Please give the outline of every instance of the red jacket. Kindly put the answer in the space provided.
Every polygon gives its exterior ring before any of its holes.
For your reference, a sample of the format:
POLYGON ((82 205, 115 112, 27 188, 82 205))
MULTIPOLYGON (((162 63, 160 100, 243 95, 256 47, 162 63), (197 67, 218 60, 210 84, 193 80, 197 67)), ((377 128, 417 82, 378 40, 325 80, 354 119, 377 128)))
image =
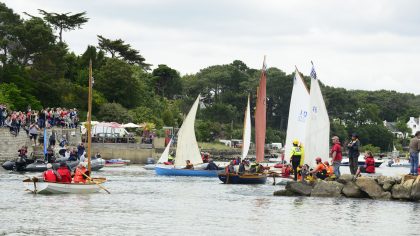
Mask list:
POLYGON ((43 175, 44 179, 44 181, 49 182, 57 182, 57 178, 53 170, 49 169, 51 170, 48 170, 44 171, 43 175))
POLYGON ((61 181, 58 182, 65 183, 71 183, 72 179, 71 174, 69 170, 66 166, 60 166, 57 170, 58 173, 61 177, 61 181))
POLYGON ((372 156, 368 156, 370 157, 367 157, 365 161, 366 171, 368 173, 375 173, 375 161, 373 157, 372 156))

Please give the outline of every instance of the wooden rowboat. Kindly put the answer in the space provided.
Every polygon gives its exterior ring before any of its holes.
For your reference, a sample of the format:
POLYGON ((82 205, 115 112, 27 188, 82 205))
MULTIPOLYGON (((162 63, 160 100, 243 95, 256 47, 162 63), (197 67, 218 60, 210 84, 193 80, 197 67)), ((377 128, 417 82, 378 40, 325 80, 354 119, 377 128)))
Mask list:
POLYGON ((70 194, 68 193, 77 194, 86 194, 99 192, 102 188, 98 184, 106 182, 106 178, 93 178, 93 181, 87 181, 85 184, 81 183, 62 183, 46 182, 41 179, 35 178, 37 177, 28 178, 23 181, 24 185, 28 191, 37 194, 70 194))

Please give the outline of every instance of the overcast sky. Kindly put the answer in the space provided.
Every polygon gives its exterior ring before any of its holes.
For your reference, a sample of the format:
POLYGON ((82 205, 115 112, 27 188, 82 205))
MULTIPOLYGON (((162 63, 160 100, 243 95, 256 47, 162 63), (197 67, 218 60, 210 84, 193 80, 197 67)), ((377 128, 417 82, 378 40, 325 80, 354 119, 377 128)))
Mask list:
POLYGON ((177 70, 182 74, 193 73, 212 65, 230 63, 238 58, 252 68, 261 68, 263 56, 267 54, 267 66, 281 69, 288 73, 293 72, 295 65, 306 75, 310 72, 310 60, 314 61, 319 79, 327 85, 352 89, 378 90, 383 89, 420 94, 420 1, 412 0, 372 0, 355 1, 325 0, 319 1, 307 0, 182 0, 9 0, 2 1, 20 15, 24 11, 34 15, 38 14, 37 9, 60 13, 70 12, 75 13, 85 11, 90 20, 82 29, 64 33, 63 37, 75 54, 81 54, 89 44, 97 46, 97 34, 112 39, 120 38, 134 47, 153 65, 165 64, 177 70))

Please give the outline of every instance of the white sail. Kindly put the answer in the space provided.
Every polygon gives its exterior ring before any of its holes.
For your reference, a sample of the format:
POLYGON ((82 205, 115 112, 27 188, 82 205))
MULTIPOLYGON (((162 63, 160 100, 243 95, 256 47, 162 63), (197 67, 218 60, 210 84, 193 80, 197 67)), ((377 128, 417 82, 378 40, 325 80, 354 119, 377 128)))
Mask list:
POLYGON ((158 161, 157 163, 159 164, 161 163, 168 162, 169 153, 170 147, 172 143, 172 138, 169 143, 167 145, 164 151, 161 155, 161 156, 158 161))
POLYGON ((304 147, 305 163, 311 166, 315 166, 316 163, 315 160, 317 157, 321 157, 323 161, 328 160, 329 156, 330 130, 330 123, 329 118, 325 104, 317 78, 311 78, 310 101, 310 109, 307 124, 306 137, 304 147))
POLYGON ((309 108, 310 98, 307 87, 304 83, 303 79, 300 75, 299 71, 296 68, 293 84, 289 113, 287 131, 286 135, 285 150, 284 154, 287 161, 289 160, 293 140, 297 139, 300 142, 305 146, 305 139, 306 135, 307 121, 309 114, 309 108))
POLYGON ((190 110, 181 127, 178 132, 176 155, 174 166, 186 166, 186 160, 190 160, 192 164, 196 165, 202 163, 202 161, 195 134, 194 126, 196 114, 199 105, 200 95, 199 95, 190 110))
POLYGON ((249 98, 248 96, 247 107, 245 113, 244 121, 243 136, 242 155, 242 159, 246 158, 247 155, 249 150, 251 139, 251 126, 250 107, 250 103, 249 98))

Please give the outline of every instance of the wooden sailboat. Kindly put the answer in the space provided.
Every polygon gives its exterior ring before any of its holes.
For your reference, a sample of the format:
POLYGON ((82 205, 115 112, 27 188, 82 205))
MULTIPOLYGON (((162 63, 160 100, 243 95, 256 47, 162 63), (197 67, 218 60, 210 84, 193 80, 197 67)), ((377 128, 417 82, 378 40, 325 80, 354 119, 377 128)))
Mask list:
MULTIPOLYGON (((262 70, 257 96, 257 103, 255 116, 256 150, 256 160, 257 164, 264 160, 265 132, 266 134, 266 70, 265 57, 262 70)), ((242 174, 232 173, 220 173, 218 176, 220 180, 224 183, 237 184, 264 184, 267 179, 267 175, 264 173, 246 173, 242 174)), ((245 113, 244 124, 243 140, 242 159, 246 157, 248 153, 251 139, 251 130, 250 111, 250 107, 249 96, 245 113)))
POLYGON ((196 114, 199 104, 200 96, 199 94, 191 108, 181 127, 178 132, 178 135, 176 153, 175 162, 173 166, 166 166, 158 165, 154 168, 157 175, 164 175, 187 176, 194 176, 213 177, 217 177, 217 170, 204 170, 200 167, 203 163, 198 146, 196 139, 194 127, 196 114), (187 159, 193 164, 195 169, 184 169, 187 159))
MULTIPOLYGON (((86 176, 88 179, 86 183, 65 183, 47 182, 40 178, 34 177, 23 180, 23 182, 26 188, 33 193, 46 194, 56 194, 71 193, 82 194, 99 192, 102 188, 109 193, 109 191, 99 184, 106 182, 106 178, 91 178, 90 176, 86 176)), ((89 69, 89 87, 88 106, 87 129, 87 136, 88 144, 87 148, 88 162, 88 167, 89 175, 91 172, 91 123, 92 101, 92 63, 90 60, 89 69)))

